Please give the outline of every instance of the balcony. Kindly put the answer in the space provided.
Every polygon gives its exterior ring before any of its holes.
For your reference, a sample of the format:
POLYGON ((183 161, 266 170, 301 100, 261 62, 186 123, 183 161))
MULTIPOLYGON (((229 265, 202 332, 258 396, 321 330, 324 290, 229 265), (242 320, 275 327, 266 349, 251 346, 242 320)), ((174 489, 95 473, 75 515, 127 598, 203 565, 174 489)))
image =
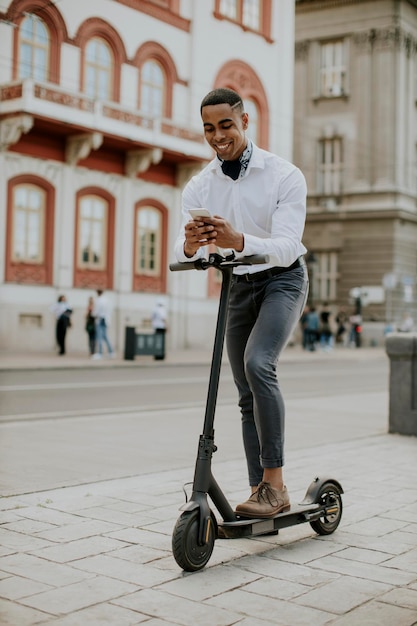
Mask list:
POLYGON ((203 161, 211 159, 210 151, 205 143, 201 130, 179 127, 172 119, 157 119, 142 115, 137 110, 125 108, 117 103, 94 100, 78 92, 69 92, 52 83, 42 83, 27 79, 0 85, 0 123, 4 121, 0 139, 0 150, 16 143, 16 129, 12 129, 14 118, 20 129, 19 139, 21 133, 27 133, 36 125, 44 130, 49 127, 67 138, 90 135, 97 145, 102 145, 98 138, 103 138, 125 152, 152 150, 170 160, 203 161))

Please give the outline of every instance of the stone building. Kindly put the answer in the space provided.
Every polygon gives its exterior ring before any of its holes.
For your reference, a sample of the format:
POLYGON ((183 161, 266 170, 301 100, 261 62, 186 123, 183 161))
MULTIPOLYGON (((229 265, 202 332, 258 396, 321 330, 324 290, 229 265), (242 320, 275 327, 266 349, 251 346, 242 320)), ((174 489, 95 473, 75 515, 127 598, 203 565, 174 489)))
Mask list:
POLYGON ((3 0, 0 15, 0 350, 54 350, 54 321, 49 307, 64 293, 74 311, 67 350, 88 352, 84 321, 88 298, 99 288, 106 291, 113 309, 110 337, 119 351, 123 350, 125 325, 145 327, 157 298, 163 297, 169 312, 168 349, 207 346, 207 331, 214 327, 219 285, 210 273, 170 274, 168 267, 180 222, 181 192, 186 180, 213 156, 203 140, 198 104, 207 92, 220 85, 240 90, 252 121, 251 132, 258 145, 292 159, 294 0, 91 0, 3 0))
POLYGON ((417 1, 411 0, 296 0, 294 139, 294 161, 306 175, 309 189, 307 222, 305 236, 313 282, 312 297, 317 305, 326 300, 335 308, 353 308, 351 289, 364 287, 362 313, 365 320, 373 319, 398 323, 406 309, 411 312, 416 323, 417 216, 417 1), (382 287, 385 294, 385 302, 380 302, 382 287))

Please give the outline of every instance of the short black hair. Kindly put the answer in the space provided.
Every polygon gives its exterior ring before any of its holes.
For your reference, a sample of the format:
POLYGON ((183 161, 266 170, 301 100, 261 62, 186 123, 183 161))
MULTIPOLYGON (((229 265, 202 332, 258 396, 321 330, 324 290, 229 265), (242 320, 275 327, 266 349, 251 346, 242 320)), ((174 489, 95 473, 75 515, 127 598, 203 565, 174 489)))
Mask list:
POLYGON ((229 104, 233 108, 239 108, 243 112, 244 108, 242 99, 240 95, 235 91, 231 89, 227 88, 216 88, 208 93, 203 99, 201 103, 200 110, 201 114, 203 107, 211 105, 225 104, 229 104))

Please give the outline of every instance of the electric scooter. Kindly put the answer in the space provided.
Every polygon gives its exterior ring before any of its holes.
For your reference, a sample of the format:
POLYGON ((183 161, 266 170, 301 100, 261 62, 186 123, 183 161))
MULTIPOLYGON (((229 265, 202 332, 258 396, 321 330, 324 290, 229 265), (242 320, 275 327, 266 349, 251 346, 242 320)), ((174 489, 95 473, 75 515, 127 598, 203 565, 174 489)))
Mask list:
POLYGON ((238 266, 268 263, 268 258, 258 254, 250 257, 235 258, 234 253, 224 256, 213 252, 207 259, 199 259, 192 262, 174 263, 169 266, 171 271, 216 269, 222 273, 222 282, 207 397, 203 431, 200 435, 191 496, 180 509, 182 513, 178 519, 174 528, 172 538, 172 548, 174 557, 177 563, 183 570, 191 572, 200 570, 207 564, 213 552, 215 540, 219 538, 219 526, 224 538, 235 538, 259 536, 267 534, 278 534, 279 529, 303 523, 309 522, 314 531, 322 536, 333 533, 339 525, 342 514, 342 487, 338 481, 331 478, 315 478, 309 486, 302 502, 291 506, 290 510, 268 519, 250 519, 240 516, 233 510, 212 474, 211 466, 212 456, 217 449, 214 440, 214 420, 227 319, 228 303, 232 280, 233 269, 238 266), (208 495, 223 520, 218 522, 209 504, 208 495))

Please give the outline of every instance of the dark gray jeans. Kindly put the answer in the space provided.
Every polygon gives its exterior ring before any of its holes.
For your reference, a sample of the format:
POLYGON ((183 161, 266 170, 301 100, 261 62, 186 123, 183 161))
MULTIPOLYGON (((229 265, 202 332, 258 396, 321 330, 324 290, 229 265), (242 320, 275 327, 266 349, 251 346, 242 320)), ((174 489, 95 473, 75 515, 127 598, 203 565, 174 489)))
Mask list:
POLYGON ((284 462, 284 439, 285 407, 277 377, 276 368, 279 357, 297 324, 304 308, 308 291, 308 277, 305 265, 271 277, 251 282, 233 280, 230 298, 226 338, 228 355, 239 396, 239 405, 241 410, 243 439, 248 468, 250 486, 257 486, 262 480, 263 468, 283 467, 284 462))

